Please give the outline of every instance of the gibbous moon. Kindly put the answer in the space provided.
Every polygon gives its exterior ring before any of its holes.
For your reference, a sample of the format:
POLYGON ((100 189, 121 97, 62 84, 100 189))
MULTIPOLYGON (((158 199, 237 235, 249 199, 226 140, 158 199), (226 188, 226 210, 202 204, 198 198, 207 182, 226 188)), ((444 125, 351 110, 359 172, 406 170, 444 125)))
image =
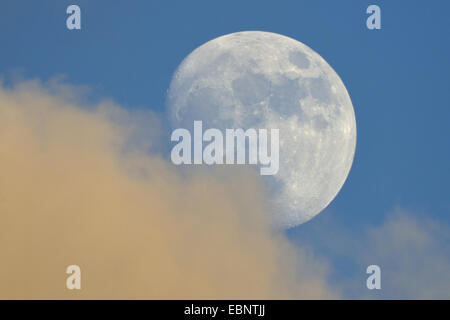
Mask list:
POLYGON ((320 55, 302 43, 286 36, 268 32, 249 31, 229 34, 209 41, 193 51, 180 65, 172 79, 167 100, 171 123, 174 128, 192 128, 194 120, 202 120, 204 128, 231 129, 241 128, 245 130, 251 128, 279 129, 279 172, 272 176, 262 176, 270 193, 273 217, 278 226, 288 228, 306 222, 322 211, 335 197, 345 182, 353 161, 356 144, 356 123, 352 103, 344 84, 336 73, 320 55))

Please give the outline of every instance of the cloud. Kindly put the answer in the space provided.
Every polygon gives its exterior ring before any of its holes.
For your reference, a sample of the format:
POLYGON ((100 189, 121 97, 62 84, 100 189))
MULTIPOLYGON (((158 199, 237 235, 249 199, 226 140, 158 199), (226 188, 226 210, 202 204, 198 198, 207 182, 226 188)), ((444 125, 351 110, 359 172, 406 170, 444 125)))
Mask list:
POLYGON ((222 167, 212 170, 198 169, 180 172, 157 153, 148 153, 161 143, 161 120, 156 114, 144 111, 128 111, 107 100, 93 105, 84 102, 76 88, 56 82, 44 84, 35 80, 0 88, 0 298, 48 299, 97 298, 115 299, 180 298, 338 298, 338 292, 327 285, 328 265, 307 251, 293 247, 285 237, 271 228, 265 203, 264 191, 258 176, 244 169, 222 167), (67 265, 78 264, 82 271, 82 291, 70 291, 65 288, 67 265))
POLYGON ((367 248, 362 248, 361 257, 362 261, 379 265, 382 269, 383 291, 383 298, 410 299, 450 299, 450 227, 425 216, 416 215, 398 207, 390 214, 385 222, 380 226, 369 229, 367 233, 367 248))
POLYGON ((293 243, 301 243, 320 256, 326 256, 330 265, 329 285, 339 289, 344 299, 449 299, 450 295, 450 227, 441 221, 437 221, 428 215, 418 213, 412 210, 407 210, 399 207, 388 213, 383 221, 378 226, 368 225, 358 228, 350 228, 337 221, 330 215, 314 225, 308 230, 299 230, 291 236, 293 243), (370 265, 378 265, 381 269, 381 290, 368 290, 366 286, 366 268, 370 265))
POLYGON ((450 298, 450 267, 449 226, 424 215, 400 208, 393 210, 380 225, 351 230, 334 219, 321 219, 288 232, 298 234, 289 241, 283 234, 272 229, 265 201, 265 191, 257 174, 240 167, 182 168, 171 166, 163 152, 166 142, 161 116, 145 110, 126 110, 108 100, 92 104, 86 101, 86 88, 73 87, 56 79, 44 84, 34 80, 0 87, 0 298, 46 299, 99 298, 113 299, 220 298, 252 299, 265 298, 450 298), (66 266, 78 264, 82 271, 82 291, 70 291, 65 288, 66 266), (365 268, 371 264, 380 265, 382 272, 382 291, 367 291, 365 268))

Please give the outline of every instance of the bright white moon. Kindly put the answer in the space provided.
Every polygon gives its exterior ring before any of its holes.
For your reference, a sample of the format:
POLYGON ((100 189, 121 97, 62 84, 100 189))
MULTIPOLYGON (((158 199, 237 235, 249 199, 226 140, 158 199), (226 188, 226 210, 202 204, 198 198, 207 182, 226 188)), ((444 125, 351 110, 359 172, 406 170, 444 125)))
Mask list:
POLYGON ((202 120, 205 128, 231 129, 266 128, 278 128, 280 136, 280 165, 278 174, 273 176, 263 176, 271 195, 272 210, 276 222, 283 227, 292 227, 308 221, 323 210, 335 197, 345 182, 352 164, 356 145, 356 125, 353 107, 348 93, 341 79, 322 57, 304 44, 288 37, 273 33, 254 31, 229 34, 209 41, 192 52, 181 64, 173 77, 168 94, 168 106, 173 127, 192 128, 194 120, 202 120))

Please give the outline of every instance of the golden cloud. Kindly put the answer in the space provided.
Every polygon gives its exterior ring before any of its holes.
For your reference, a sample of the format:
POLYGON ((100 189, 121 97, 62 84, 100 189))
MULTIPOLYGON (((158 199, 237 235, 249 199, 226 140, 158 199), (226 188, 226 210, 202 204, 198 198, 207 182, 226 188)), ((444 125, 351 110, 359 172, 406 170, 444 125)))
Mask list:
POLYGON ((326 265, 291 245, 285 237, 271 228, 265 203, 264 191, 257 175, 245 169, 223 167, 212 170, 198 169, 182 172, 160 156, 148 154, 139 142, 157 143, 160 138, 158 119, 155 115, 125 110, 107 101, 93 106, 84 105, 76 99, 77 91, 66 85, 43 85, 38 81, 27 81, 10 88, 0 87, 0 298, 17 299, 95 299, 190 299, 323 298, 336 297, 335 293, 326 285, 326 265), (80 265, 82 273, 82 290, 66 289, 66 267, 73 264, 80 265), (138 120, 145 115, 147 128, 138 120))

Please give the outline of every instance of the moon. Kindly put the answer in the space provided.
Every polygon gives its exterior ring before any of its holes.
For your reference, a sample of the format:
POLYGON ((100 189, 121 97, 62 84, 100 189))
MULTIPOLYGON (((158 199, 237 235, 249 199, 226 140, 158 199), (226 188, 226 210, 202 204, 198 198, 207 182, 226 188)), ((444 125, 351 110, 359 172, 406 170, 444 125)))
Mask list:
POLYGON ((171 125, 175 128, 192 128, 193 120, 202 120, 204 128, 216 128, 221 130, 241 128, 245 130, 251 128, 279 128, 279 171, 275 176, 261 176, 269 191, 271 211, 276 224, 284 228, 294 227, 311 219, 327 207, 339 192, 348 176, 353 161, 356 145, 356 124, 353 106, 345 86, 339 76, 321 56, 303 43, 280 34, 258 31, 244 31, 221 36, 200 46, 185 58, 173 76, 167 96, 167 105, 171 125))

